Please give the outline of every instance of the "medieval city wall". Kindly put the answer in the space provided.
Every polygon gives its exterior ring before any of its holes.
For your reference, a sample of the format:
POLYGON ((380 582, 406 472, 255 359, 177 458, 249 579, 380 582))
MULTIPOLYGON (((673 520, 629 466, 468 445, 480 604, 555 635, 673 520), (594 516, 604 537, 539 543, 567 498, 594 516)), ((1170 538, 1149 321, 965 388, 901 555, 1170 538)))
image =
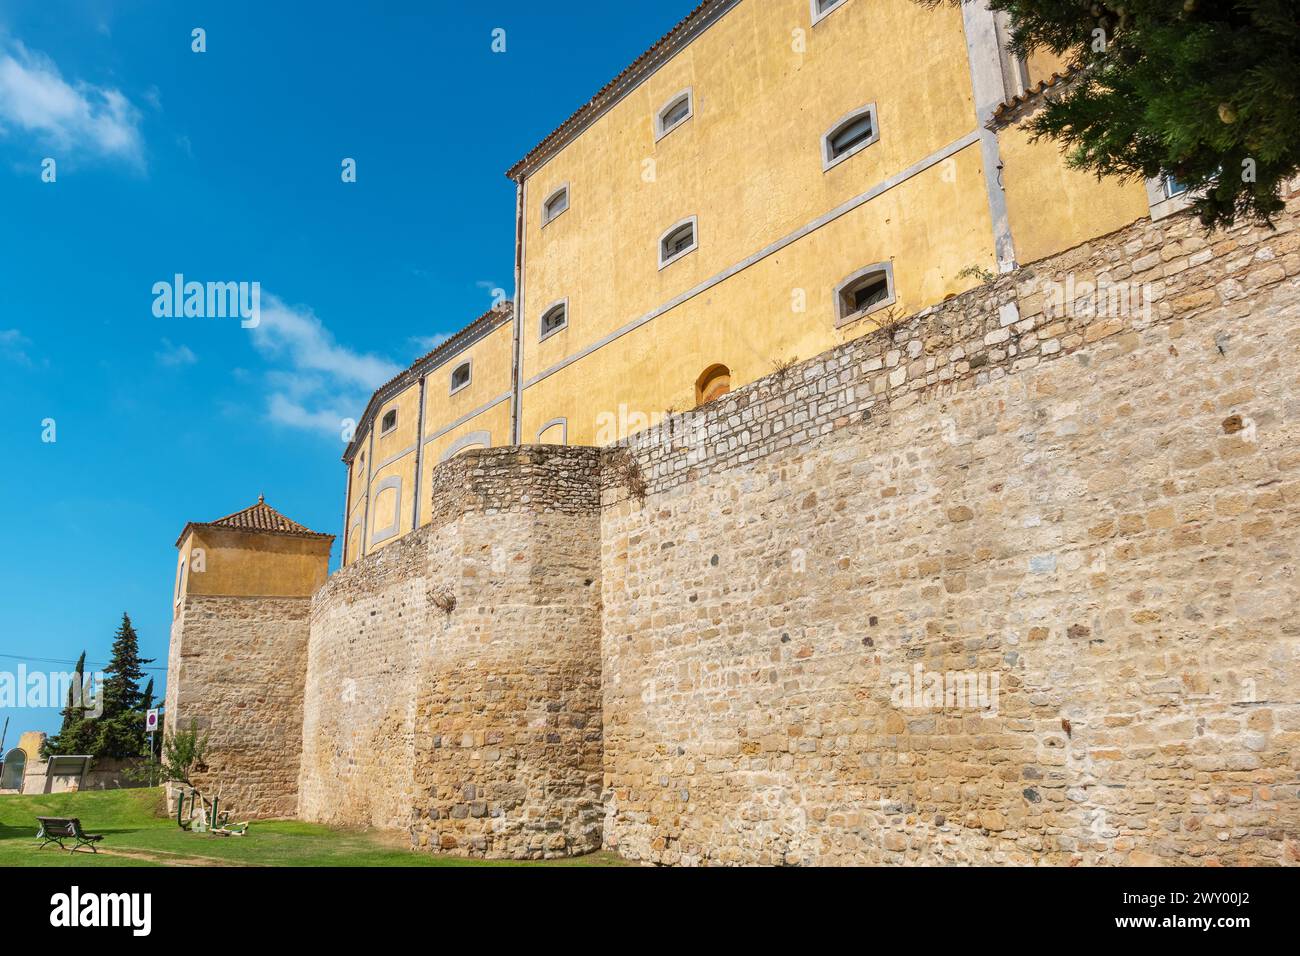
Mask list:
POLYGON ((434 476, 435 523, 441 523, 430 550, 434 653, 419 681, 414 845, 439 852, 491 857, 536 858, 587 853, 601 848, 602 739, 600 673, 600 454, 596 449, 547 447, 472 452, 442 467, 434 476))
POLYGON ((594 449, 539 448, 472 452, 439 467, 433 476, 431 525, 340 572, 317 594, 313 611, 300 809, 303 818, 338 824, 410 829, 415 847, 462 855, 526 858, 575 854, 599 849, 601 772, 599 551, 600 457, 594 449))
POLYGON ((409 829, 416 848, 480 856, 538 857, 606 847, 631 859, 666 864, 824 863, 1295 863, 1300 855, 1300 704, 1296 569, 1300 538, 1300 214, 1294 201, 1274 232, 1245 226, 1208 237, 1186 216, 1137 225, 1042 262, 774 375, 610 449, 532 448, 468 452, 433 472, 433 524, 336 574, 312 602, 300 810, 308 820, 409 829))
POLYGON ((416 683, 422 658, 429 653, 431 634, 428 598, 429 529, 420 529, 371 556, 334 574, 312 599, 298 815, 304 819, 336 825, 405 830, 410 824, 413 801, 414 726, 416 683))
POLYGON ((306 598, 251 598, 187 595, 173 624, 170 646, 167 703, 167 731, 188 730, 193 726, 207 741, 205 770, 195 775, 194 782, 208 797, 220 795, 221 806, 241 818, 292 818, 296 815, 300 752, 302 747, 303 689, 307 682, 306 655, 310 601, 306 598))
POLYGON ((628 442, 635 465, 608 477, 602 525, 605 846, 633 859, 665 864, 1030 863, 1295 863, 1300 854, 1300 620, 1296 619, 1300 508, 1300 239, 1295 200, 1275 231, 1243 227, 1207 238, 1190 218, 1141 223, 1021 271, 725 397, 702 411, 628 442))

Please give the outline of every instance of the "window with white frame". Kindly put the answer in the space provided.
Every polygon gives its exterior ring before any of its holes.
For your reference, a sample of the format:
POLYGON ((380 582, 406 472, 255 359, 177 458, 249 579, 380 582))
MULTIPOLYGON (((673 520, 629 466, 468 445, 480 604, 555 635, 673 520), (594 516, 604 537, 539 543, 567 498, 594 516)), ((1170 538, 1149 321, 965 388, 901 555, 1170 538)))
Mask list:
POLYGON ((386 413, 383 417, 381 425, 381 437, 386 435, 395 430, 397 426, 398 414, 397 410, 393 409, 386 413))
POLYGON ((569 186, 565 184, 551 194, 543 203, 542 218, 542 226, 548 225, 569 208, 570 201, 569 194, 569 186))
POLYGON ((844 5, 848 0, 810 0, 812 23, 815 25, 835 10, 844 5))
POLYGON ((824 170, 828 170, 855 155, 880 139, 876 113, 876 105, 872 103, 855 110, 839 120, 823 137, 822 145, 824 170))
POLYGON ((455 368, 451 374, 450 393, 453 394, 468 386, 471 381, 471 363, 466 361, 455 368))
POLYGON ((896 300, 891 263, 884 262, 865 267, 846 278, 835 290, 837 326, 858 320, 880 309, 893 304, 896 300))
POLYGON ((659 110, 655 117, 655 137, 656 141, 660 140, 692 117, 693 113, 693 93, 690 88, 675 95, 659 110))
POLYGON ((698 247, 698 217, 691 217, 672 226, 661 238, 659 246, 659 268, 662 269, 691 253, 698 247))
POLYGON ((1186 182, 1180 181, 1173 173, 1163 172, 1157 176, 1145 181, 1148 203, 1153 221, 1157 221, 1187 208, 1193 204, 1195 195, 1186 182))
POLYGON ((1171 199, 1186 193, 1188 189, 1187 185, 1179 181, 1171 174, 1166 173, 1162 176, 1161 181, 1163 193, 1166 199, 1171 199))
POLYGON ((568 307, 568 300, 566 299, 552 305, 544 311, 541 319, 539 341, 543 340, 567 327, 568 307))

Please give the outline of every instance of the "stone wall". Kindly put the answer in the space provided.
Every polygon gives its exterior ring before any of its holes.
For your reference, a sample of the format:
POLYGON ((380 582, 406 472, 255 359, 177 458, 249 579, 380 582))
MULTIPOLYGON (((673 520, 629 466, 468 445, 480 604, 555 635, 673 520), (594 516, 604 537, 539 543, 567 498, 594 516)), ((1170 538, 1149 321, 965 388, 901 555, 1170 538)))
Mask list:
POLYGON ((530 858, 587 852, 599 848, 601 779, 599 545, 600 455, 593 449, 541 448, 469 452, 439 467, 433 475, 433 524, 336 574, 313 602, 300 811, 307 820, 410 829, 415 847, 471 856, 530 858))
POLYGON ((425 527, 334 574, 313 599, 304 708, 303 751, 298 812, 304 819, 340 825, 406 830, 410 823, 413 801, 414 720, 418 673, 429 653, 431 638, 427 583, 430 529, 425 527))
POLYGON ((633 859, 661 863, 1295 863, 1300 852, 1300 683, 1296 569, 1300 539, 1300 234, 1295 200, 1274 231, 1245 227, 1207 238, 1188 217, 1140 224, 1040 263, 765 380, 630 443, 609 458, 602 523, 605 846, 633 859))
POLYGON ((336 574, 312 602, 300 806, 306 819, 409 829, 416 848, 467 855, 523 858, 584 852, 601 844, 631 859, 663 864, 1028 863, 1295 863, 1300 857, 1300 637, 1295 576, 1300 547, 1300 211, 1295 200, 1273 232, 1246 226, 1206 238, 1188 217, 1139 224, 1014 273, 914 317, 885 314, 883 328, 608 449, 534 448, 469 452, 433 472, 433 524, 336 574))
POLYGON ((49 773, 50 761, 37 760, 28 762, 20 792, 24 794, 61 793, 94 790, 108 790, 147 787, 148 781, 137 774, 146 758, 132 759, 98 758, 93 760, 88 771, 84 773, 49 773))
POLYGON ((431 550, 431 586, 441 606, 435 615, 434 656, 421 687, 417 769, 418 811, 414 834, 417 845, 444 852, 520 859, 570 855, 599 849, 601 843, 600 588, 599 550, 600 456, 595 449, 550 447, 473 452, 444 466, 435 476, 435 521, 443 521, 431 550))
POLYGON ((290 818, 296 815, 299 765, 302 742, 302 708, 310 600, 301 598, 243 598, 188 595, 172 625, 166 717, 167 732, 195 727, 208 737, 207 769, 193 781, 208 796, 220 793, 222 805, 240 818, 290 818))

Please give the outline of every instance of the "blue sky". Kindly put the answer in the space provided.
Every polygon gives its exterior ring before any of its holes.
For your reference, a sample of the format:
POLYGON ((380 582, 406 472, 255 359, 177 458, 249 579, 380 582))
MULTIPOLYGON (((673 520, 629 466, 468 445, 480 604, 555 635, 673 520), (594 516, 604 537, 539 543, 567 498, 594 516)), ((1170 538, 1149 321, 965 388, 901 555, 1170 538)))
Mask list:
MULTIPOLYGON (((371 388, 489 307, 494 286, 512 292, 514 190, 503 172, 694 6, 695 0, 602 5, 598 17, 576 0, 449 3, 80 2, 0 0, 0 436, 8 459, 0 474, 6 509, 0 544, 0 671, 64 669, 37 659, 105 661, 120 614, 130 612, 162 687, 177 536, 187 520, 210 520, 267 497, 267 501, 313 529, 339 533, 344 479, 339 419, 359 415, 371 388), (237 319, 155 318, 152 287, 178 273, 198 281, 260 282, 263 324, 249 331, 237 319), (357 182, 340 181, 344 157, 357 161, 357 182), (191 50, 195 27, 206 30, 206 53, 191 50), (506 53, 492 52, 493 29, 505 30, 506 53), (44 159, 54 159, 54 183, 41 180, 44 159)), ((57 709, 0 709, 10 720, 9 746, 23 729, 57 731, 57 709)))

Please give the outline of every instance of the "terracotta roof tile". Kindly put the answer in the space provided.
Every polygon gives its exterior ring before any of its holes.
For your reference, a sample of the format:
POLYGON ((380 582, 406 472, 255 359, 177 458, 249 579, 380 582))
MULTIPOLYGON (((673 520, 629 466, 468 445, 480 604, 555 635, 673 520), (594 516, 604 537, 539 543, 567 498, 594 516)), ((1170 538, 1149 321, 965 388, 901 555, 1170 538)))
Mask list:
POLYGON ((177 542, 178 547, 192 528, 219 528, 262 533, 271 533, 302 537, 328 539, 333 540, 334 536, 314 531, 288 518, 267 504, 260 495, 257 503, 241 510, 210 522, 192 522, 187 524, 177 542))
POLYGON ((1060 85, 1074 76, 1078 72, 1072 69, 1065 72, 1055 72, 1049 77, 1040 81, 1031 88, 1005 101, 996 108, 992 115, 992 123, 1000 123, 1006 121, 1022 107, 1040 97, 1045 91, 1060 85))

